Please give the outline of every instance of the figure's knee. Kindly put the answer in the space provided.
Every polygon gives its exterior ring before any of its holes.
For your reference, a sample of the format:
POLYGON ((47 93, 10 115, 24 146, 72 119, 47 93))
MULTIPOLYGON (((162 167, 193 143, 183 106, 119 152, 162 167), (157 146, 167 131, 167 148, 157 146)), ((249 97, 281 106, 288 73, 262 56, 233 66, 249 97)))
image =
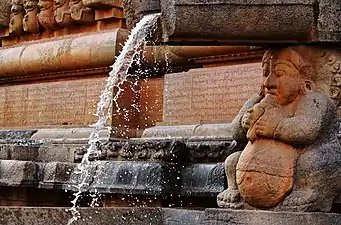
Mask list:
POLYGON ((309 151, 304 152, 298 159, 297 162, 297 172, 301 175, 309 175, 316 174, 314 175, 329 173, 334 173, 338 170, 340 170, 341 157, 340 150, 332 148, 324 147, 326 148, 320 148, 312 149, 309 151))
POLYGON ((228 156, 225 161, 225 167, 226 171, 231 170, 231 168, 235 168, 238 162, 240 156, 242 152, 243 151, 239 151, 237 152, 236 152, 228 156))

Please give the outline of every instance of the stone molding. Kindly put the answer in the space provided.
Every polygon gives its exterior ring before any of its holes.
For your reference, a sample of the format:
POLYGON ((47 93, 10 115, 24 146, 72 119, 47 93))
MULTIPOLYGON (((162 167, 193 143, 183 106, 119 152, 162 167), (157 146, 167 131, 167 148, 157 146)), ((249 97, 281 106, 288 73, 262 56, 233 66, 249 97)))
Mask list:
POLYGON ((105 9, 109 9, 114 7, 118 8, 122 8, 122 0, 82 0, 83 4, 87 7, 94 9, 100 10, 105 9))
MULTIPOLYGON (((100 152, 99 155, 91 155, 89 160, 110 160, 133 161, 159 161, 171 163, 179 162, 202 163, 210 163, 223 161, 227 156, 234 152, 237 143, 234 141, 224 139, 216 138, 181 139, 170 138, 160 139, 145 139, 131 139, 127 141, 106 141, 98 143, 97 148, 100 152)), ((74 162, 80 162, 87 149, 87 145, 80 148, 76 148, 74 156, 74 162)))
POLYGON ((107 67, 102 67, 86 69, 71 70, 63 71, 51 72, 35 74, 29 74, 20 76, 12 77, 8 77, 0 78, 0 84, 6 84, 19 82, 28 81, 39 81, 47 79, 63 78, 68 77, 86 76, 99 75, 107 74, 111 71, 109 66, 105 66, 107 67))
POLYGON ((161 65, 168 63, 168 65, 176 66, 185 65, 190 63, 201 64, 209 63, 220 62, 243 60, 252 58, 256 58, 260 60, 264 51, 255 51, 249 46, 186 46, 179 46, 161 45, 159 46, 146 46, 145 60, 147 64, 153 67, 161 65))
POLYGON ((0 68, 0 79, 12 77, 19 77, 26 76, 30 74, 37 74, 85 69, 103 67, 107 67, 115 61, 115 57, 119 52, 121 48, 121 44, 126 39, 128 32, 123 29, 116 29, 111 31, 95 33, 84 35, 78 35, 60 39, 55 39, 47 41, 38 42, 0 49, 0 60, 2 64, 0 68))
POLYGON ((144 138, 148 138, 152 137, 156 138, 175 137, 202 137, 207 137, 211 136, 232 139, 231 125, 227 123, 222 123, 220 124, 202 124, 184 125, 170 126, 164 125, 160 125, 153 127, 148 128, 144 130, 142 137, 144 138))

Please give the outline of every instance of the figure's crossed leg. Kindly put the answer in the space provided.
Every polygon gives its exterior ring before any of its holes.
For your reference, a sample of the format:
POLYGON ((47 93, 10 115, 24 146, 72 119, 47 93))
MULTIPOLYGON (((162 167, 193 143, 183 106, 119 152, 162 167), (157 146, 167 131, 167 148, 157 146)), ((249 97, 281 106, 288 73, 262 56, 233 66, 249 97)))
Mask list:
POLYGON ((227 178, 228 188, 222 192, 217 196, 217 202, 219 207, 230 208, 241 208, 245 205, 238 189, 238 187, 236 181, 236 168, 241 152, 241 151, 232 154, 227 157, 225 161, 225 170, 227 178))

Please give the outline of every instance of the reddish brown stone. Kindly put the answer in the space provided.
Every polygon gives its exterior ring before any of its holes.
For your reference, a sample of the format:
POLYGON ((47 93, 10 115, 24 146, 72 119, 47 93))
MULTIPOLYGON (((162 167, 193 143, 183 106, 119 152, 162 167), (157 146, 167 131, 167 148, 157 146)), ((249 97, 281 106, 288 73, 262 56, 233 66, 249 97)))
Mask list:
POLYGON ((230 122, 238 112, 240 108, 249 97, 258 91, 262 78, 262 69, 260 63, 253 63, 251 64, 237 65, 203 69, 193 69, 186 73, 169 74, 165 75, 164 113, 163 118, 163 122, 171 124, 215 123, 220 122, 230 122))
POLYGON ((39 25, 37 17, 38 12, 39 14, 38 4, 38 0, 24 0, 24 8, 26 13, 23 20, 23 27, 24 31, 31 33, 35 33, 39 31, 39 25))
POLYGON ((56 81, 45 83, 28 84, 2 87, 0 89, 0 123, 2 128, 17 127, 44 127, 52 125, 56 126, 67 125, 85 125, 93 123, 96 118, 92 115, 95 111, 95 108, 106 77, 101 78, 84 79, 72 80, 56 81))
POLYGON ((148 127, 155 126, 157 122, 161 122, 163 114, 163 101, 164 81, 163 77, 159 78, 151 78, 147 80, 143 80, 140 82, 141 86, 140 97, 140 106, 139 123, 140 129, 144 129, 148 127))
POLYGON ((94 34, 79 36, 72 36, 68 38, 55 40, 47 42, 36 42, 9 48, 0 49, 0 59, 1 63, 0 72, 0 77, 20 77, 21 80, 24 75, 31 74, 36 74, 69 71, 80 69, 107 67, 113 63, 121 48, 121 44, 127 36, 127 31, 121 29, 117 29, 109 32, 102 32, 98 34, 94 34))
MULTIPOLYGON (((136 135, 137 124, 138 120, 138 111, 139 107, 138 102, 138 94, 140 86, 138 80, 133 78, 128 80, 119 86, 124 91, 121 91, 117 97, 115 95, 116 100, 114 100, 112 110, 112 123, 113 127, 118 127, 120 132, 114 136, 126 138, 136 135)), ((115 88, 114 91, 117 92, 118 88, 115 88)))
POLYGON ((111 18, 116 18, 123 19, 124 17, 123 9, 114 7, 115 8, 112 8, 104 10, 95 10, 95 20, 101 20, 111 18))
POLYGON ((251 205, 258 207, 271 207, 281 202, 286 196, 292 188, 295 162, 297 157, 297 152, 292 146, 275 140, 267 139, 260 139, 252 143, 250 143, 246 146, 239 159, 236 170, 236 177, 239 190, 246 202, 251 205))
POLYGON ((145 80, 140 80, 132 78, 119 87, 125 90, 119 94, 117 101, 117 105, 113 104, 112 126, 120 128, 120 133, 115 136, 121 137, 133 137, 140 136, 145 128, 155 125, 158 122, 162 120, 162 113, 163 103, 162 99, 163 95, 163 78, 153 78, 145 80))

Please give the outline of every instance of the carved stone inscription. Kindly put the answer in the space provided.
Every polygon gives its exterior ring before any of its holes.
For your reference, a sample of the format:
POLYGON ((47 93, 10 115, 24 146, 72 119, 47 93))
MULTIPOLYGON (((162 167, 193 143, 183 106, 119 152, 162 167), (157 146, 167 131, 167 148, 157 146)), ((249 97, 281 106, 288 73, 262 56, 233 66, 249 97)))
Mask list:
POLYGON ((105 81, 105 78, 94 78, 90 79, 67 80, 45 83, 30 84, 2 87, 0 93, 0 121, 1 127, 42 127, 52 125, 56 126, 61 125, 85 125, 94 122, 95 118, 93 115, 99 96, 100 92, 105 81))
POLYGON ((140 85, 141 85, 140 94, 140 105, 139 124, 142 129, 153 126, 158 122, 162 121, 163 105, 162 106, 163 100, 164 78, 151 78, 147 80, 141 80, 140 85))
POLYGON ((184 73, 169 74, 165 76, 164 114, 163 122, 173 124, 205 123, 224 122, 231 122, 247 99, 254 94, 258 92, 262 79, 262 69, 260 63, 252 63, 248 64, 202 69, 194 69, 184 73))

